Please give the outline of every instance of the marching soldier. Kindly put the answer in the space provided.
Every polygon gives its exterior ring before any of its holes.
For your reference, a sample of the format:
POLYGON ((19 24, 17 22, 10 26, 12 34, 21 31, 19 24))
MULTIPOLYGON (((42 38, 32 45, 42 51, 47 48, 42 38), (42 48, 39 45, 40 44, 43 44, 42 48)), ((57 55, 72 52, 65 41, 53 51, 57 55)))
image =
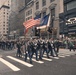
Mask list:
POLYGON ((50 39, 48 42, 48 57, 49 59, 49 54, 51 51, 51 56, 54 56, 52 46, 50 39))
POLYGON ((42 56, 43 46, 43 41, 40 37, 40 41, 38 42, 40 45, 39 54, 40 52, 39 59, 42 60, 42 56))
POLYGON ((32 48, 33 50, 32 46, 32 42, 30 41, 28 41, 27 44, 27 52, 25 54, 25 62, 27 60, 27 56, 29 56, 30 63, 32 64, 32 48))
POLYGON ((20 41, 18 41, 16 46, 17 48, 17 52, 16 56, 20 55, 19 56, 20 58, 22 55, 21 51, 20 48, 21 50, 21 45, 20 41))
POLYGON ((46 53, 48 58, 48 52, 47 45, 47 41, 44 40, 43 43, 43 55, 45 51, 46 53))
POLYGON ((32 58, 35 52, 37 62, 38 60, 38 51, 37 47, 38 49, 37 40, 35 39, 34 38, 33 43, 32 47, 33 45, 32 54, 32 58))

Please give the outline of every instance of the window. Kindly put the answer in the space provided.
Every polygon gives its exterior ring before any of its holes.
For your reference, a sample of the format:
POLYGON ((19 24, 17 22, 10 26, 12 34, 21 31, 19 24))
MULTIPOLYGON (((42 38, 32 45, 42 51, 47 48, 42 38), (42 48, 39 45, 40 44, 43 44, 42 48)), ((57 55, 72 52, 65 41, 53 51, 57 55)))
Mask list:
POLYGON ((39 2, 36 2, 36 10, 39 9, 39 2))
POLYGON ((32 15, 32 9, 26 12, 26 16, 30 15, 31 13, 32 15))
POLYGON ((46 4, 46 0, 42 0, 42 6, 45 6, 46 4))
POLYGON ((5 15, 5 12, 4 13, 5 15))
POLYGON ((67 10, 70 10, 76 8, 76 1, 73 1, 67 4, 67 10))
POLYGON ((56 1, 54 0, 50 0, 50 2, 56 1))
POLYGON ((8 28, 7 29, 8 31, 8 28))
POLYGON ((51 10, 51 17, 53 17, 54 16, 55 18, 55 8, 54 8, 52 9, 51 10))

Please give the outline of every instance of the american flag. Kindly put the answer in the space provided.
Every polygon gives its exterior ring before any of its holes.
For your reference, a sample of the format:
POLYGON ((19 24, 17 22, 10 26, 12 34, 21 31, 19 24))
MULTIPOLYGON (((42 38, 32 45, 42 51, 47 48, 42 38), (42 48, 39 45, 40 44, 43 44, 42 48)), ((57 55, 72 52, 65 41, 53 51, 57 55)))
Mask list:
POLYGON ((23 23, 24 27, 25 25, 26 30, 27 30, 32 27, 40 24, 40 19, 33 20, 35 19, 31 19, 23 23))

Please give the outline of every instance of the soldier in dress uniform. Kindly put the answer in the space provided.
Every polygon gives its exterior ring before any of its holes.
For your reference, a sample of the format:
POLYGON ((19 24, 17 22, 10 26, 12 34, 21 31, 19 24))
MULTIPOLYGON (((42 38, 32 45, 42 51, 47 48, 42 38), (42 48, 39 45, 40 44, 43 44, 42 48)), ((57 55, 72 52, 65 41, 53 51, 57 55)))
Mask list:
POLYGON ((39 41, 40 47, 39 52, 40 56, 39 54, 39 59, 42 60, 42 56, 43 48, 43 41, 41 37, 39 41))
POLYGON ((32 58, 35 52, 37 62, 38 60, 38 48, 37 50, 38 47, 37 42, 39 42, 35 39, 31 42, 33 42, 32 48, 33 46, 32 53, 32 58))
POLYGON ((51 56, 54 56, 52 47, 51 40, 48 40, 48 57, 49 59, 49 54, 51 51, 51 56))
POLYGON ((27 56, 29 56, 30 63, 32 64, 32 48, 33 50, 32 45, 32 41, 31 40, 27 42, 27 50, 25 56, 25 62, 27 60, 27 56))
POLYGON ((20 48, 21 50, 21 45, 20 41, 17 41, 16 48, 17 46, 17 52, 16 56, 20 55, 19 56, 20 58, 22 55, 21 51, 20 48))
POLYGON ((51 46, 52 46, 52 51, 53 51, 53 54, 54 56, 58 56, 57 52, 55 47, 55 42, 54 42, 54 39, 51 38, 51 46), (54 54, 55 54, 55 55, 54 54))
POLYGON ((44 40, 43 43, 43 55, 45 51, 46 53, 48 58, 48 53, 47 44, 47 40, 44 40))

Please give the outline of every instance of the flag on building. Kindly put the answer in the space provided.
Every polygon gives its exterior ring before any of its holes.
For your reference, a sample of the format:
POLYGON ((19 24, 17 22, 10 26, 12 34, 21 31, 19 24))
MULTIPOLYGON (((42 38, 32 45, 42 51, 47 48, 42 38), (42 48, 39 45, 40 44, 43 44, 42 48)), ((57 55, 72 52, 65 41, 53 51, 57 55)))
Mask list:
POLYGON ((37 29, 42 29, 48 27, 50 24, 50 14, 47 15, 42 18, 39 28, 38 26, 37 29))
POLYGON ((33 20, 35 19, 31 19, 27 21, 22 24, 24 25, 26 30, 27 30, 32 27, 36 25, 39 25, 40 24, 40 20, 39 19, 33 20))
POLYGON ((23 24, 25 27, 24 31, 26 32, 24 32, 25 34, 28 30, 30 28, 37 25, 40 25, 40 22, 41 14, 37 15, 36 16, 34 19, 31 19, 23 23, 23 24))

